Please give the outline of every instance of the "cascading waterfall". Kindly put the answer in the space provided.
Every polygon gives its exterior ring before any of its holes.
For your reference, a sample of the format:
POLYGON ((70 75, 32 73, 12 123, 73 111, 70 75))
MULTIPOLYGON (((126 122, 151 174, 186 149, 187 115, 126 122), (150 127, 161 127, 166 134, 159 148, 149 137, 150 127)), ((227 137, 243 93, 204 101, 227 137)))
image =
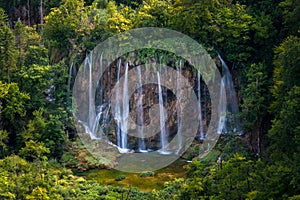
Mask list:
POLYGON ((104 116, 103 123, 102 127, 104 127, 106 131, 105 134, 106 139, 108 139, 107 136, 108 138, 109 132, 109 127, 110 123, 109 119, 109 115, 111 107, 111 103, 109 103, 105 112, 104 116))
MULTIPOLYGON (((109 99, 107 103, 108 103, 108 105, 105 116, 105 122, 104 120, 105 124, 103 125, 107 126, 111 125, 110 124, 109 120, 108 122, 109 118, 109 115, 111 107, 111 99, 109 99)), ((110 67, 109 65, 107 68, 107 80, 111 80, 111 76, 110 67)), ((107 137, 109 134, 109 127, 106 127, 106 133, 105 133, 107 137)), ((110 91, 110 81, 108 81, 108 87, 110 91)))
MULTIPOLYGON (((114 114, 117 125, 116 129, 117 135, 117 143, 118 147, 121 147, 121 123, 120 125, 121 119, 121 113, 120 104, 118 100, 119 99, 116 99, 115 112, 114 114)), ((120 78, 121 64, 121 60, 118 61, 117 76, 117 81, 118 83, 120 78)), ((116 89, 116 98, 120 97, 119 96, 120 91, 120 87, 118 86, 116 89)))
POLYGON ((225 128, 226 112, 226 104, 222 103, 225 102, 226 102, 226 96, 224 82, 223 77, 221 80, 220 96, 219 105, 218 111, 219 109, 219 115, 220 113, 219 119, 217 133, 219 133, 219 134, 223 132, 224 131, 225 131, 226 126, 225 128))
MULTIPOLYGON (((105 106, 107 105, 103 104, 102 85, 102 79, 100 78, 97 89, 100 91, 98 91, 99 95, 98 101, 99 103, 99 107, 97 111, 96 117, 94 120, 92 128, 92 132, 95 138, 96 137, 98 139, 102 139, 102 132, 99 133, 100 129, 99 128, 99 124, 101 124, 103 128, 105 121, 105 106)), ((102 59, 102 53, 99 60, 99 71, 101 77, 102 75, 103 64, 102 59)), ((91 86, 91 81, 89 86, 90 88, 91 86)), ((90 73, 90 77, 92 77, 91 75, 90 73)))
POLYGON ((204 134, 202 120, 202 114, 201 99, 201 74, 200 70, 198 70, 197 75, 198 81, 197 79, 198 95, 198 103, 199 119, 199 124, 200 124, 199 126, 200 138, 198 139, 203 140, 204 138, 204 134))
MULTIPOLYGON (((165 101, 168 106, 168 91, 166 88, 163 92, 164 99, 164 103, 165 101)), ((165 133, 167 137, 169 134, 169 127, 167 126, 165 126, 165 133)), ((168 80, 169 77, 168 73, 164 73, 164 79, 167 80, 168 80)), ((164 112, 164 118, 167 119, 168 119, 168 112, 164 112)), ((160 63, 160 71, 162 66, 160 63)))
POLYGON ((73 71, 73 63, 71 63, 69 70, 68 85, 68 94, 70 94, 71 88, 71 83, 73 71))
POLYGON ((160 137, 161 149, 158 151, 162 154, 169 154, 169 152, 167 150, 167 143, 168 141, 166 132, 165 123, 165 116, 163 102, 162 92, 160 76, 159 72, 157 72, 158 86, 159 97, 159 101, 160 119, 160 137))
POLYGON ((125 73, 124 77, 123 88, 122 100, 120 103, 120 86, 121 84, 119 83, 120 79, 121 64, 121 60, 119 60, 118 65, 117 80, 118 84, 116 90, 116 103, 115 108, 116 106, 115 114, 115 118, 117 125, 116 130, 117 128, 117 144, 121 153, 125 153, 129 151, 127 144, 128 123, 129 121, 129 107, 128 86, 128 63, 125 64, 125 73), (122 106, 121 108, 121 104, 122 102, 122 106))
POLYGON ((104 109, 104 105, 101 105, 99 109, 98 114, 97 114, 92 127, 92 132, 91 130, 93 137, 94 135, 94 138, 98 139, 102 139, 102 133, 98 133, 99 131, 99 121, 100 123, 103 119, 104 109))
POLYGON ((87 120, 85 121, 79 121, 84 127, 86 132, 90 134, 91 139, 101 139, 101 135, 99 138, 97 135, 97 124, 99 120, 98 120, 101 116, 101 114, 96 116, 94 105, 94 100, 93 95, 92 84, 92 54, 89 55, 91 56, 87 56, 84 62, 84 75, 88 75, 88 113, 87 120), (88 71, 87 70, 86 68, 88 68, 88 71))
POLYGON ((88 94, 89 98, 88 103, 89 101, 89 107, 88 124, 89 132, 91 136, 92 139, 98 139, 95 133, 94 131, 93 133, 95 122, 95 121, 97 117, 94 116, 97 114, 95 114, 94 101, 93 89, 92 70, 92 58, 93 60, 92 52, 88 58, 87 56, 87 63, 86 63, 89 69, 89 85, 88 94))
POLYGON ((221 116, 221 117, 224 122, 223 127, 219 127, 218 131, 223 132, 229 132, 233 131, 235 133, 242 134, 241 130, 240 129, 240 124, 238 116, 239 113, 238 102, 231 75, 230 71, 228 67, 219 54, 218 57, 221 61, 224 74, 222 78, 221 89, 221 96, 220 98, 224 99, 225 97, 227 103, 226 108, 220 108, 222 113, 223 111, 224 113, 224 109, 227 114, 231 114, 233 116, 227 116, 227 118, 225 113, 223 118, 223 116, 221 116), (228 125, 229 123, 232 127, 233 126, 232 130, 228 130, 228 125))
POLYGON ((180 109, 181 101, 181 85, 180 81, 181 81, 180 77, 181 77, 182 66, 182 62, 180 59, 177 74, 177 88, 176 92, 177 102, 177 108, 176 106, 177 112, 177 130, 178 142, 178 146, 177 153, 179 153, 182 147, 182 136, 181 131, 182 133, 181 126, 182 128, 180 113, 181 115, 181 107, 180 109))
MULTIPOLYGON (((114 75, 109 67, 106 72, 108 82, 103 82, 103 77, 99 79, 98 88, 98 98, 95 99, 95 92, 93 91, 93 76, 92 72, 93 60, 93 55, 91 54, 86 57, 84 64, 84 73, 87 82, 83 82, 87 86, 86 97, 88 106, 84 109, 88 109, 88 116, 85 115, 86 120, 82 123, 86 130, 90 135, 92 139, 103 139, 105 135, 99 132, 103 126, 107 132, 112 124, 109 120, 112 120, 110 110, 114 107, 113 113, 116 125, 116 143, 121 153, 125 153, 129 151, 128 139, 129 121, 130 114, 128 90, 128 72, 129 68, 128 63, 124 64, 125 71, 122 83, 120 83, 121 69, 122 63, 120 58, 117 63, 117 83, 115 93, 116 99, 108 100, 103 97, 110 88, 111 81, 110 74, 114 75), (95 101, 97 101, 98 108, 95 110, 95 101), (110 104, 115 101, 115 106, 110 104)), ((232 77, 226 63, 222 60, 221 56, 219 56, 223 69, 223 76, 221 81, 219 110, 220 116, 218 126, 218 133, 231 131, 240 134, 239 120, 237 116, 239 112, 237 99, 232 80, 232 77), (229 118, 227 113, 231 113, 233 117, 229 118), (227 102, 226 105, 221 102, 227 102), (234 127, 230 127, 233 123, 234 127)), ((157 151, 162 154, 170 154, 173 147, 169 147, 168 136, 166 125, 167 112, 165 112, 164 105, 168 96, 167 91, 162 89, 161 83, 162 82, 160 69, 157 73, 160 129, 160 149, 157 151)), ((137 140, 138 145, 134 148, 140 152, 148 152, 147 145, 144 134, 144 112, 143 101, 146 96, 143 97, 143 87, 141 67, 137 66, 138 95, 136 105, 136 112, 137 130, 139 137, 137 140)), ((182 125, 182 120, 180 117, 181 111, 181 83, 182 63, 181 59, 178 64, 176 91, 177 103, 176 107, 177 113, 177 146, 174 153, 180 153, 183 146, 182 125)), ((201 100, 201 76, 200 70, 197 71, 197 88, 199 120, 199 136, 200 140, 204 140, 205 136, 202 111, 201 100)), ((70 88, 75 66, 71 65, 69 71, 68 88, 70 88)), ((103 72, 102 54, 99 60, 99 69, 97 70, 101 75, 103 72)), ((151 104, 151 98, 149 100, 148 104, 151 104)), ((132 146, 132 139, 130 143, 132 146)))
POLYGON ((138 123, 137 129, 139 137, 138 144, 138 151, 141 152, 147 152, 144 139, 144 119, 143 102, 143 95, 142 97, 143 92, 142 87, 141 70, 140 66, 137 67, 138 83, 138 92, 137 109, 137 125, 138 123))
POLYGON ((102 106, 103 104, 103 97, 102 82, 103 66, 102 57, 102 53, 99 60, 99 71, 101 78, 99 80, 99 84, 98 86, 100 90, 99 93, 99 100, 100 104, 98 105, 102 106))
POLYGON ((125 150, 128 149, 127 146, 127 135, 128 131, 129 113, 129 105, 128 88, 128 63, 126 63, 125 66, 125 73, 123 89, 123 105, 122 109, 121 126, 121 145, 120 147, 125 150))

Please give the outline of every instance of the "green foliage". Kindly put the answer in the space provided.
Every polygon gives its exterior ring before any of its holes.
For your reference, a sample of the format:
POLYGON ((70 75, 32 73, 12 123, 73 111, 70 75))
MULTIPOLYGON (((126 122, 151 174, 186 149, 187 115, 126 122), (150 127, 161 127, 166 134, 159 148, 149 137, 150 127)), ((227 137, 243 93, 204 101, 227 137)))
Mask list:
POLYGON ((222 148, 221 159, 227 161, 231 158, 234 157, 235 154, 238 154, 246 158, 250 158, 249 148, 245 143, 239 136, 233 135, 227 135, 223 138, 222 142, 224 146, 222 148))
POLYGON ((50 152, 50 156, 60 158, 62 155, 64 149, 64 145, 66 140, 66 136, 63 129, 63 124, 60 120, 60 118, 61 117, 57 116, 50 115, 45 127, 45 129, 41 137, 41 142, 42 140, 45 144, 45 146, 49 148, 51 153, 50 152))
POLYGON ((27 125, 27 128, 23 131, 22 136, 23 142, 26 142, 30 140, 36 140, 34 141, 40 140, 42 134, 45 128, 46 124, 46 122, 43 116, 44 109, 40 109, 38 110, 33 112, 34 119, 30 120, 27 125))
POLYGON ((270 146, 270 150, 273 150, 271 158, 273 162, 287 160, 282 164, 290 166, 288 170, 292 170, 293 176, 288 178, 287 184, 292 185, 293 189, 292 194, 296 194, 300 191, 300 187, 298 183, 300 176, 298 171, 300 162, 299 161, 300 150, 299 147, 299 142, 300 124, 298 119, 300 108, 300 86, 294 86, 285 98, 280 111, 278 115, 272 122, 272 127, 269 133, 272 142, 270 146))
POLYGON ((272 141, 272 146, 275 146, 278 150, 287 155, 292 155, 297 148, 299 142, 297 138, 299 137, 299 120, 296 119, 299 114, 300 106, 300 86, 294 86, 285 98, 281 109, 278 116, 274 119, 272 128, 270 131, 270 136, 273 140, 272 141))
POLYGON ((27 67, 23 67, 19 75, 21 79, 20 81, 20 85, 22 85, 22 89, 29 92, 30 94, 31 99, 30 104, 26 105, 29 110, 33 110, 35 109, 46 105, 46 96, 45 92, 50 86, 50 75, 49 77, 50 66, 42 66, 34 64, 27 67))
POLYGON ((3 158, 5 155, 6 157, 6 155, 8 148, 8 141, 9 137, 8 136, 8 132, 4 130, 0 130, 0 158, 3 158))
POLYGON ((285 183, 282 187, 281 194, 285 189, 289 195, 297 195, 300 191, 300 187, 298 183, 300 176, 298 170, 300 165, 299 158, 300 153, 299 148, 299 129, 300 125, 298 119, 300 107, 300 91, 299 87, 300 83, 297 74, 299 74, 299 63, 300 41, 298 37, 288 37, 282 44, 275 49, 275 56, 274 63, 275 67, 274 72, 274 84, 271 90, 275 99, 271 106, 272 112, 274 113, 275 117, 272 123, 272 127, 269 131, 269 135, 271 142, 269 149, 273 165, 288 166, 288 168, 280 174, 280 179, 284 177, 285 183), (293 188, 293 191, 288 190, 289 186, 293 188), (293 174, 293 176, 288 176, 289 172, 293 174))
POLYGON ((0 161, 0 195, 1 199, 60 199, 58 200, 67 199, 120 199, 122 195, 125 198, 135 200, 142 199, 146 199, 147 194, 142 193, 133 188, 129 189, 107 186, 99 186, 97 182, 93 181, 87 181, 83 178, 74 176, 71 171, 60 167, 57 163, 52 165, 45 163, 40 165, 39 161, 31 163, 17 156, 10 156, 0 161))
POLYGON ((150 177, 155 175, 155 173, 151 171, 144 171, 146 172, 141 172, 140 177, 150 177))
POLYGON ((16 51, 14 45, 14 36, 8 25, 7 20, 7 16, 2 8, 0 8, 0 76, 1 80, 5 81, 6 82, 10 82, 13 75, 13 73, 17 71, 16 60, 16 55, 17 57, 16 51))
POLYGON ((124 7, 120 13, 114 1, 110 1, 107 6, 106 11, 106 16, 107 20, 105 26, 105 30, 109 36, 128 30, 133 28, 133 24, 130 18, 131 17, 133 16, 133 11, 132 9, 128 7, 124 7))
POLYGON ((299 56, 300 48, 300 40, 298 37, 290 36, 283 41, 280 45, 275 48, 275 52, 274 63, 275 66, 273 78, 274 84, 271 91, 275 99, 272 105, 272 110, 274 114, 278 114, 281 108, 281 104, 283 99, 287 94, 288 91, 295 85, 300 85, 300 80, 299 82, 298 74, 300 73, 299 68, 300 60, 299 56))
POLYGON ((143 1, 143 3, 139 8, 134 22, 135 24, 134 26, 138 28, 141 27, 170 27, 171 14, 173 9, 169 2, 168 1, 160 0, 149 0, 147 1, 143 1))
POLYGON ((245 115, 245 127, 248 130, 253 130, 261 128, 262 117, 263 117, 262 113, 265 113, 267 108, 266 103, 267 98, 268 100, 268 90, 267 86, 268 86, 267 76, 265 73, 265 65, 261 64, 253 64, 245 69, 245 76, 247 81, 247 85, 243 91, 243 95, 244 97, 242 106, 243 110, 243 114, 245 115))
POLYGON ((286 0, 279 3, 279 7, 283 9, 282 13, 283 17, 283 25, 286 32, 290 35, 299 35, 300 23, 300 14, 299 16, 300 10, 300 2, 297 0, 286 0))
POLYGON ((253 161, 249 160, 237 154, 233 155, 235 156, 226 161, 221 161, 217 163, 207 171, 206 167, 198 162, 193 162, 190 166, 189 172, 191 171, 190 175, 183 186, 183 189, 181 194, 180 199, 207 199, 208 197, 216 199, 238 199, 245 198, 244 195, 251 191, 252 187, 252 182, 251 173, 255 170, 253 161))
POLYGON ((245 6, 236 3, 236 4, 230 2, 226 3, 223 1, 210 1, 208 0, 200 2, 196 2, 188 0, 178 0, 174 2, 174 9, 172 13, 172 25, 171 27, 175 29, 191 36, 204 44, 215 47, 222 55, 226 55, 227 59, 232 62, 245 62, 249 57, 250 50, 252 50, 247 44, 250 38, 250 28, 254 21, 253 17, 247 13, 245 6))
POLYGON ((221 170, 216 173, 216 175, 221 181, 221 183, 218 188, 219 190, 219 194, 221 198, 230 199, 238 199, 242 198, 244 194, 250 191, 252 186, 251 181, 251 176, 250 174, 253 169, 253 163, 250 159, 248 162, 245 158, 240 156, 236 154, 233 158, 229 159, 228 162, 221 164, 220 165, 221 170))
POLYGON ((60 158, 62 155, 66 138, 66 136, 63 130, 63 125, 60 120, 59 116, 55 116, 48 113, 43 109, 39 109, 41 110, 34 111, 33 116, 34 114, 34 119, 29 121, 27 128, 21 135, 22 141, 26 143, 25 150, 24 148, 20 150, 20 155, 24 155, 24 151, 27 152, 32 150, 33 152, 37 148, 44 145, 46 149, 48 149, 47 155, 51 157, 56 157, 60 158), (32 143, 37 143, 38 147, 27 147, 27 144, 32 146, 31 142, 32 143))
MULTIPOLYGON (((14 27, 13 31, 15 38, 15 44, 16 48, 18 51, 18 60, 17 65, 19 66, 23 66, 24 64, 28 66, 27 62, 26 64, 26 59, 28 63, 28 57, 27 59, 26 53, 28 56, 31 52, 27 53, 27 51, 31 49, 29 48, 40 46, 41 44, 41 38, 39 34, 35 31, 33 27, 29 27, 22 24, 23 23, 19 20, 18 20, 14 27)), ((47 54, 43 54, 39 55, 34 55, 37 57, 29 62, 35 63, 37 64, 37 62, 35 62, 35 59, 39 59, 44 59, 41 57, 43 57, 47 58, 47 54)))
POLYGON ((18 120, 20 117, 24 117, 26 114, 25 105, 26 103, 29 98, 28 94, 24 93, 22 93, 19 89, 18 84, 14 83, 7 84, 0 81, 0 109, 1 107, 0 114, 1 114, 0 119, 0 124, 4 127, 0 127, 8 131, 13 131, 15 130, 13 129, 18 127, 18 120))
POLYGON ((126 176, 124 175, 118 175, 115 179, 116 181, 120 181, 126 178, 126 176))
POLYGON ((44 144, 40 142, 36 142, 32 140, 30 140, 25 143, 25 147, 22 148, 19 152, 19 154, 20 156, 30 160, 40 159, 46 160, 46 157, 43 155, 50 153, 50 152, 49 148, 46 148, 44 144))
POLYGON ((76 48, 77 43, 79 39, 83 37, 85 33, 89 30, 89 27, 87 15, 89 8, 84 6, 84 0, 64 0, 61 5, 57 8, 53 8, 49 15, 45 18, 46 22, 43 31, 43 35, 45 39, 49 42, 49 46, 51 50, 51 61, 55 63, 61 60, 65 56, 69 56, 69 52, 76 48))
POLYGON ((28 67, 31 66, 36 65, 45 66, 49 65, 48 54, 48 50, 43 46, 31 45, 27 47, 27 50, 25 56, 24 65, 28 67))
POLYGON ((250 132, 250 137, 249 142, 252 143, 255 139, 255 148, 252 144, 251 147, 252 151, 257 153, 259 155, 261 152, 261 143, 263 136, 266 132, 263 128, 264 119, 266 118, 268 106, 268 101, 270 98, 270 94, 268 88, 270 83, 267 78, 267 74, 265 65, 261 63, 257 64, 253 64, 246 68, 244 72, 244 76, 246 79, 246 84, 242 92, 243 98, 243 102, 241 106, 242 108, 242 112, 241 116, 244 118, 243 122, 244 131, 250 132))

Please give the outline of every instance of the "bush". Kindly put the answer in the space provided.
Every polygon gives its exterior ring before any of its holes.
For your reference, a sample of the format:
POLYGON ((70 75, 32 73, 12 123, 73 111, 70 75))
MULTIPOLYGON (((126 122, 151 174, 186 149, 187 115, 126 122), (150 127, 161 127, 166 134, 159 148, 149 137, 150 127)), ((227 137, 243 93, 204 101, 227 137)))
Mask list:
POLYGON ((116 181, 120 181, 126 178, 126 176, 124 175, 118 175, 115 179, 116 181))
POLYGON ((156 174, 154 172, 150 171, 144 171, 146 172, 142 172, 140 175, 140 177, 151 177, 152 175, 152 177, 156 174))

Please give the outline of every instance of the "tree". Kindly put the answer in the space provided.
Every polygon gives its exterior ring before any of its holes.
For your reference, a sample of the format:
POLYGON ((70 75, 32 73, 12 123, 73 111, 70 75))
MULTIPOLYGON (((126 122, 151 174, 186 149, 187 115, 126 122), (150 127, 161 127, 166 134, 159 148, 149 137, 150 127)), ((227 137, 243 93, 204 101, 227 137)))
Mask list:
POLYGON ((36 141, 40 141, 42 135, 45 129, 46 125, 46 121, 43 116, 44 112, 44 109, 40 108, 40 109, 33 112, 33 114, 34 118, 28 122, 27 127, 22 133, 21 137, 22 139, 22 143, 25 143, 31 140, 36 141))
POLYGON ((295 85, 300 85, 300 81, 298 75, 300 72, 300 68, 298 67, 300 64, 300 59, 299 55, 300 49, 300 38, 294 36, 290 36, 284 40, 280 45, 275 48, 274 53, 275 51, 274 61, 275 69, 274 67, 273 81, 274 83, 271 91, 275 99, 272 105, 272 112, 276 115, 281 109, 281 104, 283 99, 287 94, 288 91, 295 85))
POLYGON ((285 100, 279 113, 272 122, 272 127, 269 133, 272 143, 269 149, 273 151, 271 155, 272 161, 275 162, 281 161, 279 162, 283 164, 281 165, 290 166, 293 172, 293 176, 289 176, 290 181, 288 186, 294 189, 289 193, 295 195, 300 192, 300 185, 297 183, 300 179, 299 168, 300 164, 299 160, 300 152, 299 146, 300 128, 300 123, 298 117, 300 114, 300 87, 295 85, 284 99, 285 100))
POLYGON ((4 130, 0 130, 0 158, 2 158, 6 156, 7 155, 8 145, 8 132, 4 130))
POLYGON ((14 155, 15 156, 9 156, 2 160, 0 160, 0 178, 2 179, 0 182, 1 185, 0 190, 0 194, 1 198, 8 199, 25 199, 25 195, 30 189, 30 185, 32 182, 32 178, 29 174, 31 168, 29 163, 25 160, 19 157, 14 155), (26 176, 23 175, 26 174, 26 176))
POLYGON ((295 131, 298 123, 295 119, 299 110, 297 110, 297 104, 293 103, 293 98, 297 99, 297 89, 300 85, 300 81, 298 75, 300 72, 299 66, 300 64, 300 59, 299 55, 300 51, 300 38, 291 36, 286 39, 281 45, 275 48, 275 53, 274 63, 275 67, 274 71, 273 86, 271 89, 274 99, 274 101, 271 105, 271 110, 275 117, 272 124, 272 127, 269 134, 271 138, 272 142, 272 147, 287 155, 294 152, 290 147, 295 147, 293 142, 296 135, 295 131), (288 107, 293 107, 292 109, 288 107))
POLYGON ((159 0, 147 0, 149 1, 144 1, 143 3, 138 10, 135 21, 134 20, 135 26, 136 27, 170 27, 171 19, 171 14, 173 9, 170 3, 171 2, 159 0))
POLYGON ((16 51, 14 45, 14 36, 7 23, 7 16, 2 8, 0 8, 0 79, 6 82, 10 82, 12 78, 13 74, 17 70, 16 65, 16 51))
POLYGON ((42 142, 38 142, 31 140, 30 140, 25 143, 25 147, 24 147, 19 151, 19 155, 27 159, 28 160, 32 161, 36 160, 40 161, 47 160, 46 154, 50 153, 50 150, 47 148, 45 146, 42 142))
POLYGON ((257 154, 261 154, 261 139, 263 131, 262 129, 262 125, 264 117, 267 113, 267 108, 268 92, 268 88, 267 90, 268 84, 265 66, 261 63, 257 64, 253 64, 245 69, 246 85, 242 92, 243 98, 242 108, 243 110, 242 114, 245 117, 244 124, 245 131, 251 131, 250 139, 250 143, 252 143, 253 137, 257 139, 257 146, 256 150, 257 154))
POLYGON ((46 23, 43 30, 43 36, 48 42, 51 57, 50 60, 55 63, 61 60, 65 56, 69 57, 74 48, 76 49, 82 37, 88 33, 90 23, 89 25, 87 14, 90 7, 84 7, 84 0, 64 0, 58 8, 54 8, 45 19, 46 23))
POLYGON ((23 90, 28 91, 31 97, 31 100, 29 104, 27 104, 27 109, 32 112, 37 108, 45 106, 47 102, 46 97, 47 96, 46 92, 47 90, 50 86, 51 82, 50 83, 51 77, 49 73, 50 69, 50 66, 42 66, 34 64, 27 67, 23 67, 19 74, 20 78, 21 78, 20 83, 21 81, 20 86, 21 84, 23 90))
POLYGON ((207 0, 199 2, 191 0, 176 0, 174 3, 174 8, 172 12, 172 25, 171 27, 188 35, 207 46, 213 46, 221 54, 226 56, 226 60, 237 63, 246 62, 250 55, 250 52, 254 50, 248 45, 250 38, 250 31, 251 25, 255 22, 252 16, 248 14, 245 6, 238 3, 234 3, 231 1, 219 0, 221 1, 214 0, 216 1, 207 0))
POLYGON ((223 161, 221 170, 218 170, 216 174, 217 181, 219 181, 217 192, 220 199, 240 199, 244 198, 244 195, 251 191, 253 186, 252 187, 252 182, 251 173, 253 170, 253 162, 237 154, 232 158, 227 161, 228 162, 224 162, 223 161))
POLYGON ((30 99, 28 94, 24 93, 20 91, 18 85, 15 83, 2 83, 0 80, 0 131, 1 139, 0 143, 2 147, 2 151, 1 152, 2 156, 9 152, 6 150, 17 150, 14 148, 17 142, 16 139, 17 132, 22 129, 23 122, 26 112, 25 106, 28 100, 30 99))
POLYGON ((123 10, 119 11, 114 1, 110 1, 107 6, 106 11, 106 16, 107 20, 105 25, 105 29, 109 37, 115 34, 129 30, 132 28, 133 28, 133 23, 131 19, 131 15, 133 18, 133 11, 131 8, 127 7, 123 7, 123 10), (124 11, 123 13, 121 12, 124 11), (127 13, 127 17, 126 15, 127 13))
POLYGON ((44 142, 46 147, 50 149, 50 156, 54 157, 59 158, 61 157, 64 149, 64 145, 66 140, 66 136, 63 128, 63 124, 60 120, 60 118, 61 117, 57 116, 50 115, 49 118, 48 122, 46 124, 45 129, 41 137, 41 141, 43 141, 44 142))
POLYGON ((298 35, 299 37, 300 23, 300 14, 299 16, 300 10, 300 2, 297 0, 285 0, 279 3, 279 7, 283 9, 282 13, 283 17, 283 21, 284 31, 289 35, 298 35))
MULTIPOLYGON (((43 45, 41 45, 41 39, 40 35, 36 32, 34 28, 23 25, 21 21, 19 20, 18 20, 14 27, 13 31, 15 38, 15 42, 16 48, 18 51, 18 60, 17 64, 19 67, 28 66, 28 63, 26 63, 26 61, 28 62, 28 58, 27 58, 29 53, 29 56, 32 52, 30 50, 35 47, 43 47, 43 45)), ((45 55, 37 55, 41 58, 38 59, 47 59, 47 54, 45 55)), ((35 62, 37 58, 34 59, 30 61, 33 63, 37 64, 39 63, 35 62)))
POLYGON ((64 144, 66 140, 66 136, 63 128, 63 124, 60 120, 59 116, 55 116, 48 111, 42 108, 38 110, 33 112, 34 119, 30 120, 25 131, 21 133, 22 143, 25 143, 25 147, 20 150, 20 155, 30 157, 35 159, 39 158, 46 153, 49 157, 60 158, 64 149, 64 144), (44 151, 40 153, 40 151, 44 151))
POLYGON ((300 83, 298 75, 300 73, 299 69, 300 59, 299 55, 300 51, 300 39, 294 36, 290 36, 283 41, 279 46, 275 48, 274 64, 275 66, 273 80, 273 85, 271 89, 274 99, 273 103, 271 105, 271 111, 274 116, 272 123, 272 127, 269 131, 268 135, 270 138, 270 145, 269 149, 270 155, 271 167, 281 166, 281 168, 287 167, 287 169, 283 170, 278 179, 284 179, 285 181, 277 191, 280 192, 276 194, 294 195, 298 194, 300 190, 300 186, 296 182, 300 180, 298 171, 300 151, 299 150, 299 128, 300 126, 298 118, 300 109, 300 88, 299 90, 300 83), (290 173, 293 173, 293 176, 289 176, 290 173))
POLYGON ((28 99, 29 101, 29 95, 20 91, 18 85, 14 83, 7 84, 0 81, 0 108, 3 110, 0 110, 1 117, 0 118, 1 122, 0 123, 3 127, 2 128, 10 132, 11 131, 18 127, 18 122, 20 117, 24 117, 26 115, 25 104, 28 99))

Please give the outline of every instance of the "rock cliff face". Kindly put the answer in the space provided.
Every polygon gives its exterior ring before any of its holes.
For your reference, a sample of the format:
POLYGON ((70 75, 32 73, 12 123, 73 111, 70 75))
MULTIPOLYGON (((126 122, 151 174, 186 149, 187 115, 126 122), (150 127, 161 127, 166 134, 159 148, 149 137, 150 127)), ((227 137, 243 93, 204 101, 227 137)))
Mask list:
MULTIPOLYGON (((236 98, 235 90, 229 69, 220 56, 214 62, 220 67, 214 71, 206 72, 205 76, 212 77, 209 81, 214 80, 213 76, 217 73, 219 69, 223 69, 223 75, 221 81, 205 83, 197 70, 186 62, 178 62, 182 64, 169 63, 165 66, 174 66, 172 67, 167 67, 157 64, 152 60, 148 65, 139 65, 119 59, 109 63, 99 55, 94 54, 87 57, 77 74, 73 91, 73 96, 75 100, 75 115, 86 130, 80 131, 88 133, 92 139, 106 139, 119 147, 125 152, 131 150, 157 150, 163 147, 167 143, 175 139, 178 146, 170 147, 174 150, 183 148, 180 133, 194 133, 195 128, 189 126, 189 120, 196 120, 201 122, 195 139, 201 141, 216 140, 217 138, 207 138, 206 134, 209 124, 219 135, 223 132, 238 134, 242 134, 239 128, 238 117, 238 104, 236 98), (221 90, 219 97, 214 94, 210 94, 208 89, 213 87, 221 90), (195 98, 195 95, 201 103, 188 106, 189 102, 189 98, 195 98), (212 106, 210 95, 219 101, 214 101, 214 107, 219 111, 212 114, 211 110, 212 106), (184 118, 177 116, 181 109, 185 114, 184 118), (187 82, 178 81, 180 76, 187 82), (184 126, 179 132, 181 125, 184 126), (185 122, 179 123, 182 119, 185 122), (219 82, 221 87, 217 87, 219 82)), ((193 139, 194 135, 190 135, 185 138, 193 139)))
MULTIPOLYGON (((88 101, 89 98, 93 98, 95 102, 96 112, 104 112, 107 118, 103 121, 100 121, 100 124, 103 128, 107 138, 115 144, 117 144, 117 122, 114 115, 114 111, 112 110, 110 105, 114 104, 117 101, 122 101, 122 87, 118 97, 115 95, 118 77, 118 72, 120 78, 119 83, 121 87, 125 86, 123 81, 125 74, 125 62, 120 60, 114 62, 103 71, 102 79, 99 79, 99 74, 101 70, 96 68, 92 73, 92 84, 97 87, 95 94, 90 95, 89 92, 90 85, 89 68, 87 64, 83 70, 84 75, 82 80, 77 80, 82 82, 83 88, 80 92, 83 98, 82 101, 88 101)), ((142 85, 142 94, 139 94, 138 90, 139 86, 137 84, 139 83, 138 76, 128 76, 132 85, 129 84, 129 104, 130 118, 140 126, 142 122, 138 119, 140 115, 137 102, 139 98, 142 98, 143 124, 146 126, 151 123, 160 125, 159 118, 154 118, 150 119, 152 108, 159 103, 159 98, 158 85, 153 83, 145 84, 147 78, 152 79, 158 79, 155 70, 146 70, 154 66, 149 65, 143 72, 142 85)), ((176 97, 176 91, 173 91, 169 88, 162 86, 163 105, 166 110, 166 133, 169 140, 173 138, 177 133, 178 128, 177 121, 177 105, 178 101, 176 97)), ((209 94, 207 87, 203 81, 201 81, 201 93, 202 115, 202 121, 204 132, 205 133, 211 117, 211 104, 209 94)), ((193 88, 196 95, 197 93, 197 74, 186 62, 182 67, 181 75, 185 77, 193 88)), ((158 149, 158 142, 160 139, 160 135, 158 131, 156 134, 150 137, 145 136, 145 145, 151 149, 158 149)), ((137 149, 139 139, 129 135, 127 139, 128 141, 128 147, 131 149, 137 149)), ((162 79, 164 79, 166 85, 172 84, 174 81, 174 77, 163 76, 162 79)), ((81 110, 89 110, 89 103, 86 102, 81 110)), ((136 70, 137 66, 129 65, 128 71, 136 70)), ((89 118, 87 112, 85 113, 79 113, 79 115, 87 115, 83 118, 89 118)), ((104 66, 106 62, 102 61, 104 66)), ((156 128, 160 131, 160 127, 156 128)), ((187 94, 180 94, 181 96, 187 94)), ((130 132, 130 127, 128 131, 130 132)))

